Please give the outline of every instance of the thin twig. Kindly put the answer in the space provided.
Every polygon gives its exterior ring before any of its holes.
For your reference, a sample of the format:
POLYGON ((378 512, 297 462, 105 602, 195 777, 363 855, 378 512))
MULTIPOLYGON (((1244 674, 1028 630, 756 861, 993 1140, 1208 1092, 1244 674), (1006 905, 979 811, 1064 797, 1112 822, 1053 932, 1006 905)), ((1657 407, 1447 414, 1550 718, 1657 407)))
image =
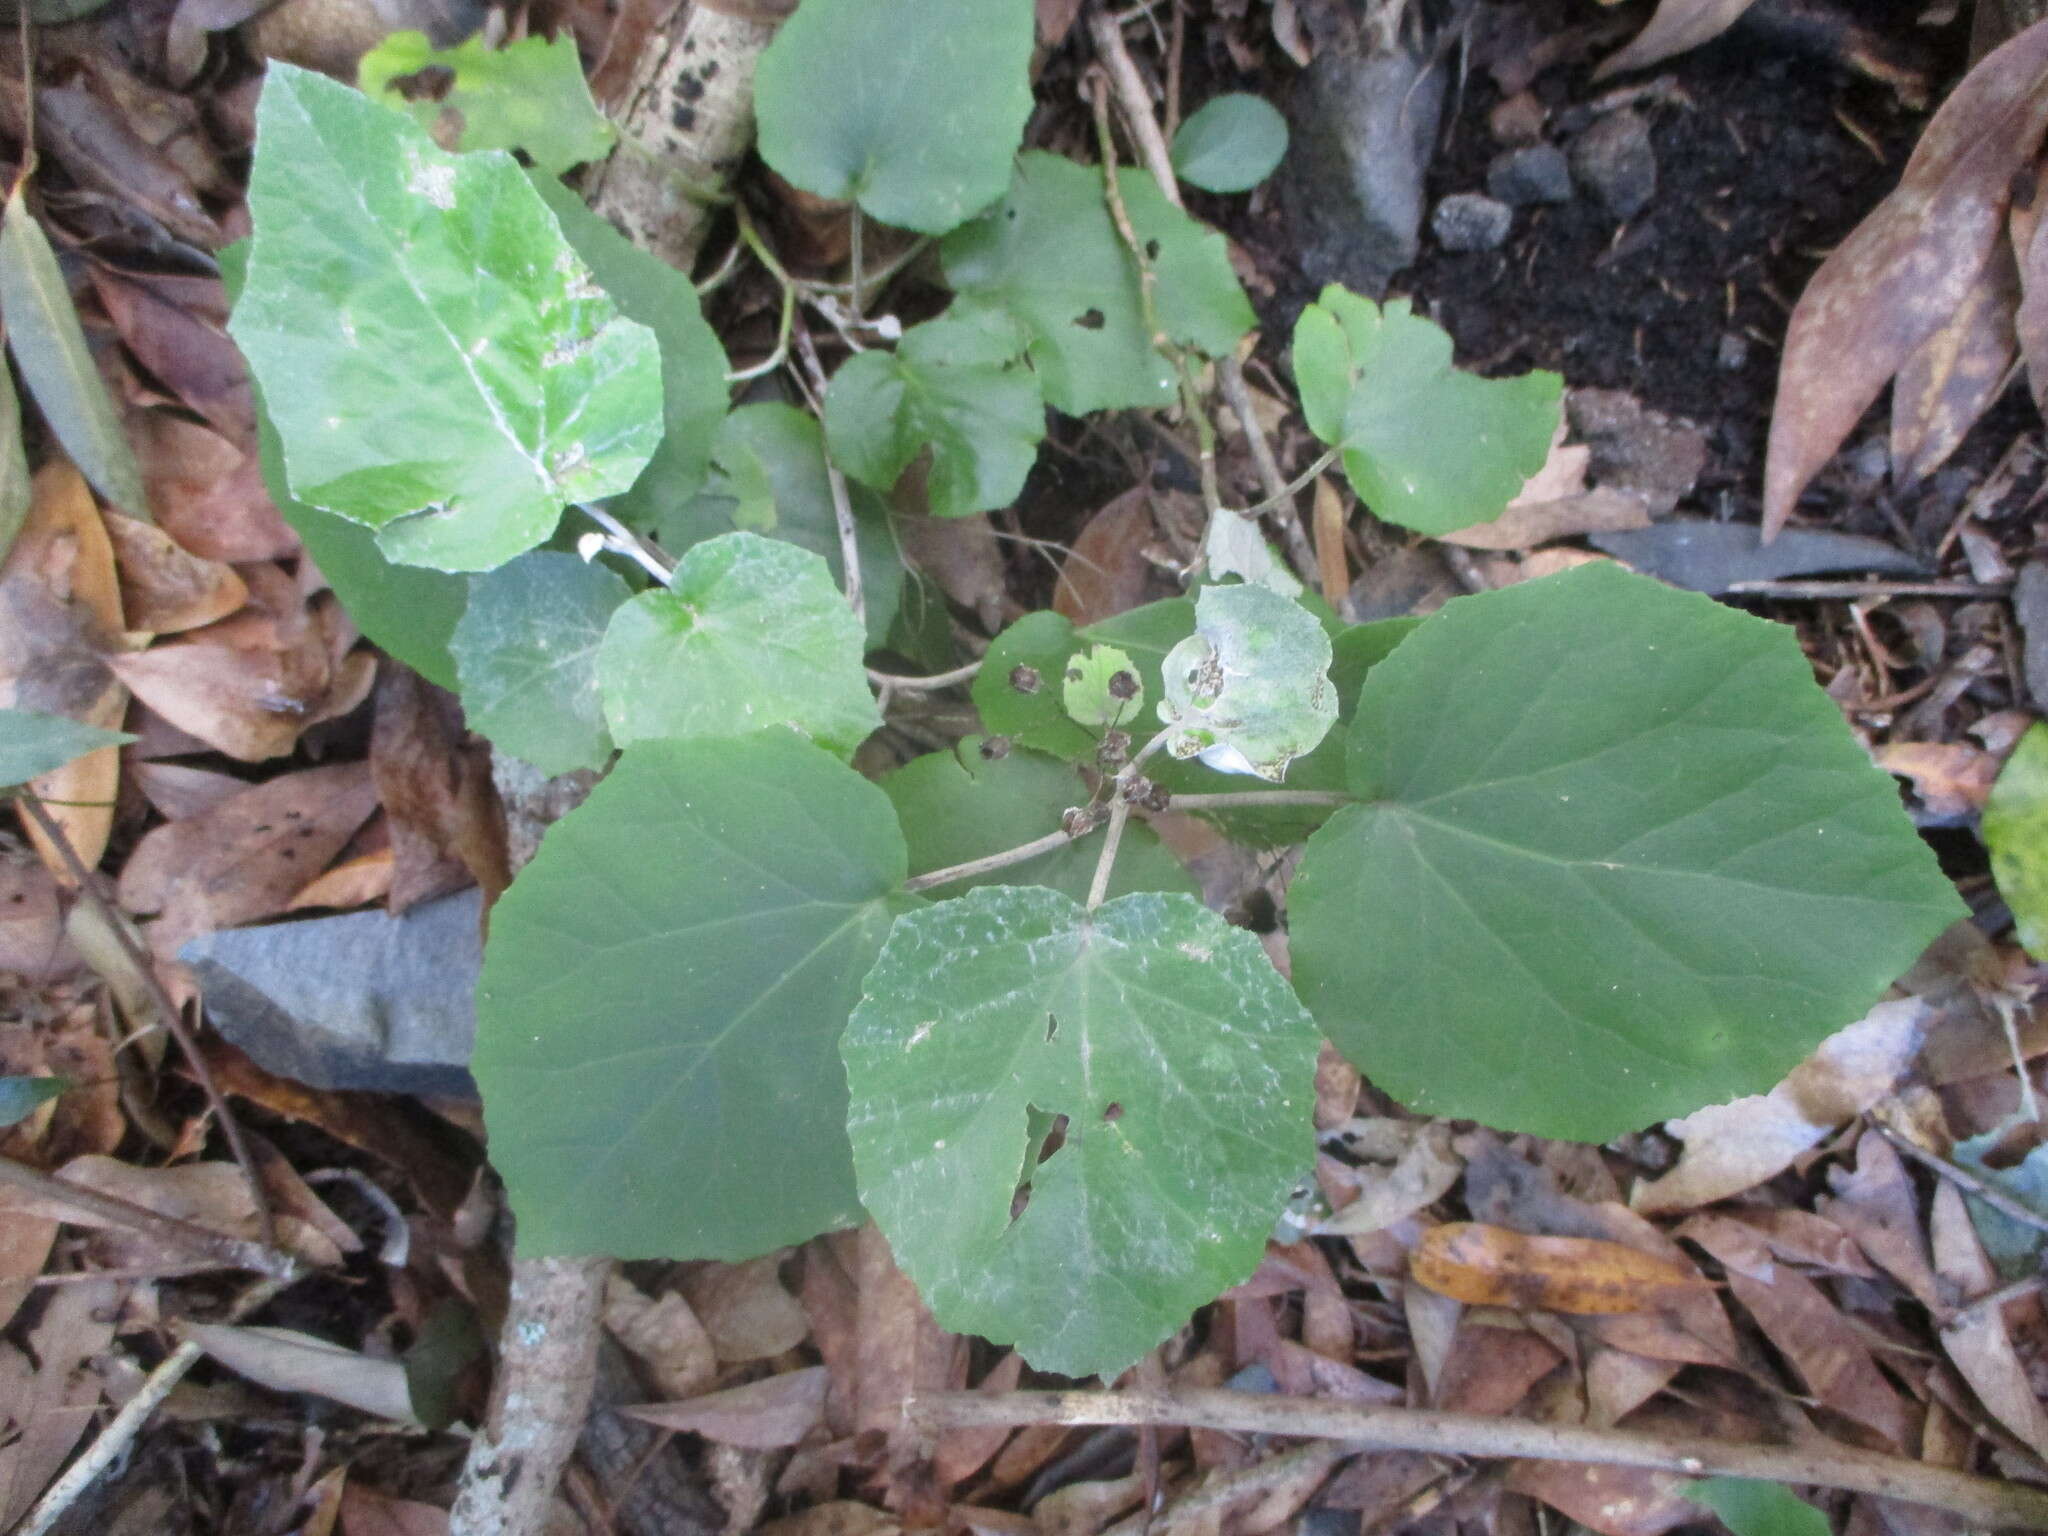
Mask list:
POLYGON ((864 592, 857 531, 845 477, 840 469, 828 459, 826 467, 842 559, 844 595, 858 622, 865 627, 866 619, 864 592))
POLYGON ((1124 112, 1125 122, 1140 157, 1169 201, 1177 207, 1183 206, 1171 160, 1170 149, 1154 115, 1149 94, 1125 44, 1115 18, 1099 10, 1090 19, 1090 32, 1099 59, 1106 66, 1124 112))
POLYGON ((299 1259, 268 1242, 254 1242, 161 1213, 145 1206, 49 1175, 7 1158, 0 1158, 0 1184, 157 1239, 228 1268, 252 1271, 286 1281, 302 1276, 306 1267, 299 1259))
POLYGON ((1307 807, 1340 807, 1358 803, 1358 797, 1341 792, 1301 790, 1273 790, 1263 791, 1174 794, 1168 808, 1175 810, 1227 810, 1238 808, 1302 806, 1307 807))
POLYGON ((1724 1475, 1861 1492, 1946 1509, 1987 1525, 2048 1529, 2048 1491, 1899 1458, 1846 1449, 1821 1451, 1695 1438, 1678 1439, 1612 1429, 1218 1390, 1192 1390, 1180 1393, 1050 1392, 950 1392, 919 1396, 906 1403, 906 1416, 927 1436, 948 1428, 1053 1424, 1186 1426, 1241 1433, 1325 1439, 1386 1450, 1397 1449, 1445 1455, 1577 1462, 1650 1468, 1695 1477, 1724 1475))
POLYGON ((927 692, 938 691, 972 681, 981 670, 982 662, 977 660, 946 672, 922 677, 894 674, 867 668, 868 679, 873 685, 901 692, 927 692))
POLYGON ((93 906, 138 974, 164 1027, 172 1034, 209 1104, 233 1158, 249 1186, 264 1243, 274 1249, 277 1245, 276 1225, 268 1196, 241 1132, 241 1128, 184 1019, 167 992, 153 962, 112 902, 101 892, 94 873, 86 868, 61 825, 52 817, 33 790, 23 787, 18 792, 20 804, 65 863, 81 896, 93 906))
POLYGON ((962 879, 971 878, 1022 863, 1070 844, 1076 838, 1063 829, 1010 849, 911 878, 904 883, 904 890, 913 893, 962 879))
POLYGON ((669 586, 673 580, 675 563, 636 535, 607 510, 590 504, 577 503, 576 508, 596 524, 605 533, 605 547, 637 564, 663 586, 669 586))
POLYGON ((1907 582, 1876 580, 1814 581, 1760 580, 1733 582, 1724 589, 1727 595, 1757 596, 1817 600, 1850 600, 1866 597, 1906 597, 1997 598, 2010 594, 2011 582, 1980 583, 1960 582, 1907 582))
MULTIPOLYGON (((45 1492, 11 1536, 46 1536, 76 1500, 124 1455, 150 1416, 204 1353, 198 1344, 186 1339, 164 1358, 101 1431, 92 1444, 45 1492)), ((287 1282, 270 1277, 250 1285, 229 1308, 228 1321, 239 1322, 271 1301, 287 1282)))
POLYGON ((1086 905, 1091 913, 1100 906, 1106 895, 1115 860, 1130 813, 1130 803, 1120 792, 1113 801, 1104 840, 1092 878, 1086 905))
MULTIPOLYGON (((1291 481, 1280 483, 1260 501, 1244 508, 1224 508, 1220 510, 1242 517, 1255 517, 1267 511, 1290 506, 1292 497, 1307 487, 1319 476, 1338 461, 1339 451, 1331 448, 1291 481)), ((1234 410, 1243 415, 1235 402, 1231 402, 1234 410)), ((1279 472, 1276 464, 1273 471, 1277 479, 1279 472)))
POLYGON ((1217 379, 1224 398, 1242 427, 1266 497, 1258 506, 1246 510, 1246 515, 1272 508, 1288 555, 1304 580, 1314 580, 1319 568, 1294 497, 1337 458, 1337 450, 1331 450, 1292 483, 1284 483, 1279 466, 1254 410, 1240 361, 1233 355, 1217 361, 1217 379))
POLYGON ((1898 1150, 2010 1219, 2043 1232, 2048 1232, 2048 1216, 2031 1209, 2000 1189, 1939 1155, 1924 1150, 1888 1126, 1872 1121, 1873 1127, 1898 1150))

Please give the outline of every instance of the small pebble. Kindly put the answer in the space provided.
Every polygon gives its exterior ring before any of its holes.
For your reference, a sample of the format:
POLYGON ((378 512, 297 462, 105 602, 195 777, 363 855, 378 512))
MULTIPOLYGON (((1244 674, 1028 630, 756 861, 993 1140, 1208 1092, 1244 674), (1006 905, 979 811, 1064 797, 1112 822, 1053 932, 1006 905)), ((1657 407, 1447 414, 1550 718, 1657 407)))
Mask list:
POLYGON ((1570 200, 1574 188, 1567 156, 1555 146, 1538 144, 1502 152, 1490 163, 1487 174, 1487 190, 1491 196, 1512 206, 1564 203, 1570 200))
POLYGON ((1649 203, 1657 187, 1657 167, 1648 124, 1639 114, 1623 108, 1600 117, 1573 142, 1568 163, 1576 181, 1594 197, 1609 215, 1621 222, 1630 219, 1649 203))
POLYGON ((1432 214, 1432 230, 1444 249, 1456 252, 1476 252, 1496 249, 1506 240, 1512 221, 1512 210, 1504 203, 1483 194, 1462 193, 1443 198, 1432 214))
POLYGON ((1738 371, 1746 365, 1749 355, 1750 345, 1747 337, 1737 332, 1724 332, 1719 339, 1717 354, 1717 366, 1726 371, 1738 371))
POLYGON ((1528 145, 1538 143, 1542 137, 1547 110, 1533 92, 1525 90, 1496 104, 1489 116, 1489 129, 1496 142, 1507 145, 1528 145))

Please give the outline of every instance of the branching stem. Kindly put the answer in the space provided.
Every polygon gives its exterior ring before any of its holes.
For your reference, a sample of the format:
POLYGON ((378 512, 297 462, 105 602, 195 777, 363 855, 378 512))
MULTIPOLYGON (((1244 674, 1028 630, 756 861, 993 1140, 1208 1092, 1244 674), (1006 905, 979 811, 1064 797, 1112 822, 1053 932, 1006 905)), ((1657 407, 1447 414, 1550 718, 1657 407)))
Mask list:
POLYGON ((916 893, 944 884, 989 873, 1027 861, 1070 844, 1076 838, 1063 829, 1018 846, 956 865, 934 870, 906 881, 904 887, 907 892, 916 893))

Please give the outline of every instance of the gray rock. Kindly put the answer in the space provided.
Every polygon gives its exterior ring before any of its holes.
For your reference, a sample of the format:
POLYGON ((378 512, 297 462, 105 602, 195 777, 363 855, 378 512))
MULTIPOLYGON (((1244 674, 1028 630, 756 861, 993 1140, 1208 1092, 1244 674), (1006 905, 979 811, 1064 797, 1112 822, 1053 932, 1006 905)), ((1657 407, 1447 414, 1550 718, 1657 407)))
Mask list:
POLYGON ((481 966, 481 894, 474 889, 415 907, 399 919, 373 911, 213 933, 193 939, 179 951, 204 988, 208 1016, 224 1037, 269 1071, 315 1087, 475 1097, 468 1066, 475 1035, 474 991, 481 966))
POLYGON ((1441 245, 1453 252, 1476 252, 1496 249, 1506 240, 1512 221, 1512 209, 1505 203, 1479 193, 1459 193, 1445 198, 1439 202, 1432 216, 1432 231, 1441 245))
POLYGON ((1493 159, 1487 171, 1487 190, 1491 196, 1512 206, 1561 203, 1569 201, 1574 191, 1568 156, 1554 145, 1537 144, 1504 151, 1493 159))
POLYGON ((1691 590, 1719 596, 1738 583, 1849 571, 1910 578, 1928 575, 1925 564, 1910 554, 1874 539, 1821 529, 1787 529, 1766 546, 1756 525, 1673 518, 1646 529, 1591 533, 1588 541, 1642 573, 1691 590))
POLYGON ((1750 351, 1749 339, 1739 332, 1724 332, 1719 339, 1716 356, 1717 366, 1726 371, 1737 371, 1746 366, 1750 351))
POLYGON ((2037 561, 2022 567, 2017 579, 2013 597, 2015 614, 2024 635, 2023 670, 2028 692, 2037 711, 2048 711, 2048 564, 2037 561))
POLYGON ((1573 142, 1568 160, 1574 178, 1616 220, 1625 221, 1641 211, 1654 196, 1657 184, 1657 167, 1648 124, 1639 114, 1626 108, 1602 115, 1573 142))
POLYGON ((1446 70, 1440 62, 1408 52, 1368 53, 1353 41, 1320 45, 1311 64, 1298 78, 1287 103, 1294 136, 1278 180, 1279 197, 1302 273, 1315 283, 1339 282, 1375 298, 1383 298, 1391 277, 1416 259, 1424 203, 1423 176, 1437 134, 1446 85, 1446 70))

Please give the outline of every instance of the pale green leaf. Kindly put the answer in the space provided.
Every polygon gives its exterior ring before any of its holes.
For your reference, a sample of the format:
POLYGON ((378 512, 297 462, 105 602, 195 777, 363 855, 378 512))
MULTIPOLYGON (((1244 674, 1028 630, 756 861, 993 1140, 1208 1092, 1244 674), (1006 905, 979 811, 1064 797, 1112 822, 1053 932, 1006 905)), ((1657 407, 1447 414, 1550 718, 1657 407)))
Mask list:
POLYGON ((488 569, 545 540, 565 503, 606 497, 630 487, 661 439, 660 351, 649 330, 624 318, 562 238, 558 224, 512 158, 499 152, 449 156, 408 118, 324 77, 273 61, 260 102, 249 202, 254 231, 245 282, 229 326, 261 385, 282 440, 289 483, 296 498, 378 529, 379 545, 391 559, 449 570, 488 569))
POLYGON ((24 1120, 41 1105, 59 1096, 73 1085, 63 1076, 0 1076, 0 1128, 12 1127, 24 1120))
MULTIPOLYGON (((948 282, 960 295, 1010 311, 1030 336, 1028 355, 1048 402, 1072 416, 1107 409, 1165 406, 1176 398, 1174 370, 1154 346, 1143 319, 1137 264, 1111 221, 1102 170, 1039 151, 1021 155, 1008 193, 997 207, 948 237, 940 246, 948 282)), ((1157 321, 1170 340, 1213 356, 1227 355, 1256 320, 1231 268, 1223 239, 1170 204, 1147 173, 1127 168, 1118 174, 1119 191, 1156 276, 1157 321)))
POLYGON ((1130 729, 1141 717, 1146 698, 1142 679, 1126 652, 1111 646, 1095 646, 1070 656, 1063 673, 1061 699, 1067 715, 1082 727, 1097 731, 1113 728, 1130 729))
POLYGON ((4 558, 24 524, 32 505, 32 493, 18 399, 11 371, 0 362, 0 560, 4 558))
MULTIPOLYGON (((2017 1163, 2005 1156, 2013 1147, 2015 1131, 2031 1137, 2032 1125, 2021 1126, 2026 1116, 2024 1108, 2011 1119, 1979 1135, 1956 1142, 1950 1152, 1954 1162, 2026 1210, 2048 1220, 2048 1144, 2035 1143, 2017 1163)), ((1985 1250, 2003 1277, 2013 1280, 2037 1268, 2047 1237, 2041 1228, 2010 1215, 1973 1195, 1966 1198, 1971 1219, 1985 1250)))
POLYGON ((447 150, 521 150, 539 170, 552 176, 608 154, 616 134, 591 97, 573 34, 566 30, 552 39, 533 35, 493 48, 478 34, 450 48, 436 49, 423 32, 399 30, 364 55, 358 67, 358 83, 365 94, 409 115, 447 150), (404 78, 431 68, 441 78, 413 85, 404 78))
POLYGON ((2012 912, 2019 941, 2036 960, 2048 955, 2048 724, 2037 722, 2027 728, 2004 763, 1986 801, 1981 820, 1981 831, 1999 892, 2012 912))
POLYGON ((1322 625, 1296 602, 1263 585, 1207 586, 1198 595, 1195 633, 1175 647, 1162 664, 1163 696, 1157 713, 1171 730, 1166 749, 1177 758, 1198 757, 1207 767, 1231 774, 1252 774, 1276 783, 1286 778, 1289 765, 1319 745, 1339 715, 1336 691, 1329 676, 1333 647, 1322 625))
POLYGON ((773 724, 789 725, 845 758, 881 723, 863 668, 863 631, 820 557, 785 542, 738 531, 697 545, 684 554, 669 588, 647 590, 618 609, 599 650, 598 669, 607 723, 620 746, 651 739, 742 735, 773 724))
POLYGON ((1212 98, 1185 120, 1175 134, 1171 148, 1172 165, 1179 179, 1213 193, 1247 192, 1274 171, 1288 147, 1288 125, 1281 113, 1263 98, 1245 93, 1228 93, 1212 98))
POLYGON ((1247 517, 1225 510, 1211 513, 1205 534, 1203 551, 1209 575, 1219 580, 1234 575, 1254 584, 1266 586, 1285 597, 1299 596, 1304 586, 1268 541, 1256 518, 1247 517))
POLYGON ((134 741, 135 737, 77 721, 68 717, 29 710, 0 707, 0 788, 22 785, 102 747, 134 741))
POLYGON ((851 1100, 848 1123, 862 1199, 943 1328, 1015 1345, 1035 1367, 1067 1374, 1114 1373, 1166 1337, 1197 1307, 1252 1272, 1290 1188, 1310 1168, 1317 1031, 1254 938, 1185 896, 1138 892, 1088 912, 1072 898, 1040 887, 987 887, 897 919, 842 1040, 851 1100), (1030 1130, 1032 1113, 1067 1116, 1064 1144, 1039 1163, 1030 1130), (1025 1183, 1029 1199, 1013 1221, 1013 1199, 1025 1183))
POLYGON ((1002 195, 1031 105, 1029 70, 1034 28, 1032 0, 895 0, 881 13, 867 0, 804 0, 760 57, 754 88, 760 154, 779 175, 817 197, 851 201, 882 222, 931 234, 945 233, 1002 195))
POLYGON ((1342 810, 1311 838, 1289 900, 1294 979, 1328 1036, 1384 1090, 1422 1113, 1474 1119, 1501 1129, 1596 1141, 1714 1102, 1766 1091, 1831 1032, 1860 1016, 1963 907, 1901 811, 1893 781, 1873 766, 1813 677, 1793 632, 1603 563, 1450 603, 1369 672, 1348 734, 1346 773, 1364 804, 1342 810))
POLYGON ((614 611, 631 595, 625 582, 605 566, 562 552, 536 549, 493 571, 470 578, 469 600, 451 640, 467 724, 505 751, 550 775, 603 766, 613 749, 604 721, 597 666, 598 650, 614 611))
POLYGON ((1830 1536, 1831 1525, 1823 1511, 1797 1497, 1784 1484, 1731 1477, 1715 1477, 1694 1482, 1681 1490, 1684 1497, 1713 1511, 1735 1536, 1830 1536))
POLYGON ((147 522, 151 517, 140 470, 123 430, 119 414, 96 367, 55 253, 17 185, 8 198, 0 225, 0 320, 4 320, 8 343, 29 392, 58 441, 94 488, 120 511, 147 522))
POLYGON ((521 1253, 739 1259, 860 1221, 845 1134, 846 1088, 834 1046, 902 897, 905 851, 885 795, 852 770, 786 731, 749 737, 635 746, 583 804, 550 830, 537 856, 494 908, 478 996, 478 1035, 473 1067, 487 1110, 492 1160, 511 1194, 521 1253))
POLYGON ((1562 382, 1557 374, 1537 371, 1511 379, 1489 380, 1454 368, 1450 336, 1401 298, 1382 307, 1332 285, 1297 320, 1292 361, 1307 421, 1319 439, 1340 450, 1347 477, 1375 516, 1434 536, 1494 519, 1543 465, 1559 419, 1562 382))

